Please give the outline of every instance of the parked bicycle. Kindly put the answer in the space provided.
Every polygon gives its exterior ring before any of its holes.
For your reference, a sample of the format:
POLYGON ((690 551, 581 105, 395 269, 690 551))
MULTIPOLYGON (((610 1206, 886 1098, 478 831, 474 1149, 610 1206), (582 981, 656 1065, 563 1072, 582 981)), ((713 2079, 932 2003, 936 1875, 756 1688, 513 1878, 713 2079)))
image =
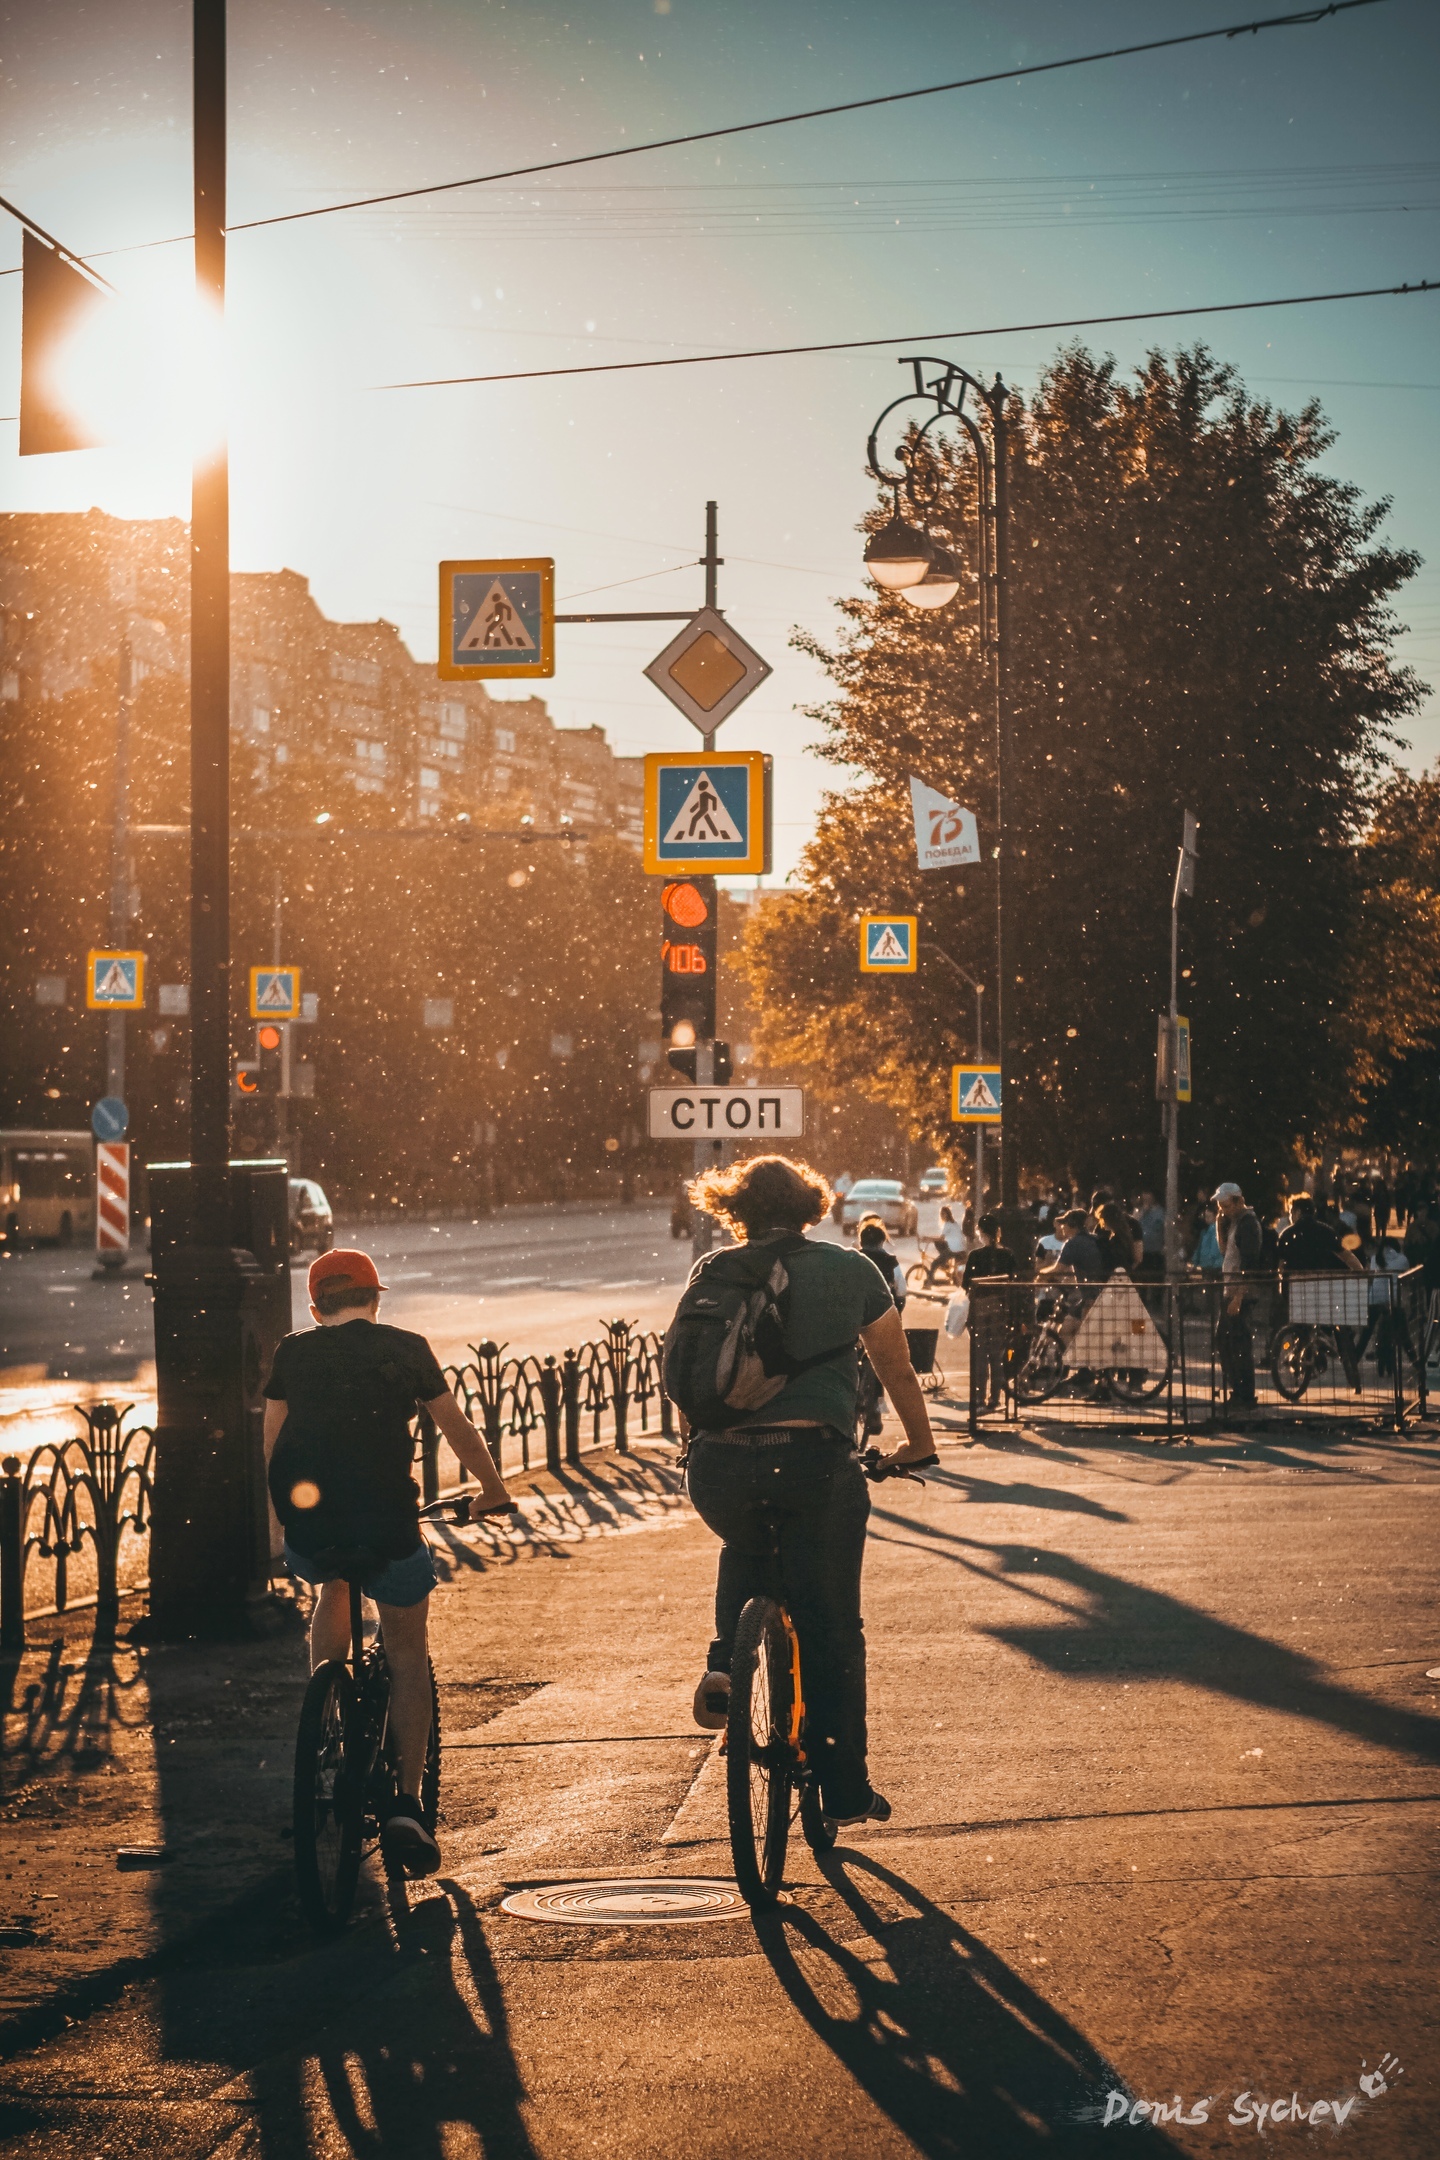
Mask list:
POLYGON ((1360 1392, 1362 1384, 1358 1361, 1353 1346, 1345 1338, 1345 1332, 1338 1328, 1298 1321, 1287 1321, 1277 1328, 1269 1344, 1268 1359, 1277 1390, 1288 1402, 1300 1401, 1314 1381, 1324 1382, 1337 1367, 1343 1370, 1351 1390, 1360 1392))
MULTIPOLYGON (((331 1660, 313 1671, 302 1702, 296 1746, 293 1793, 294 1858, 301 1905, 312 1926, 323 1935, 340 1932, 350 1917, 363 1859, 376 1848, 390 1803, 399 1795, 398 1761, 389 1726, 390 1674, 380 1635, 366 1649, 363 1630, 361 1584, 385 1566, 381 1555, 358 1546, 318 1555, 325 1568, 349 1585, 350 1642, 348 1659, 331 1660)), ((418 1799, 426 1829, 433 1834, 438 1814, 441 1762, 439 1698, 432 1665, 430 1732, 418 1799)), ((422 1519, 469 1520, 469 1498, 436 1502, 421 1511, 422 1519)), ((393 1890, 405 1878, 387 1870, 393 1890)))
MULTIPOLYGON (((797 1816, 806 1840, 817 1859, 834 1848, 838 1828, 822 1811, 817 1771, 807 1752, 806 1714, 799 1638, 785 1601, 781 1579, 778 1516, 767 1515, 769 1592, 749 1599, 741 1614, 734 1640, 725 1742, 727 1806, 732 1857, 738 1888, 752 1908, 774 1905, 782 1883, 791 1827, 797 1816)), ((873 1482, 900 1476, 923 1485, 910 1466, 887 1466, 873 1447, 860 1457, 866 1476, 873 1482)))
POLYGON ((1099 1300, 1106 1297, 1113 1286, 1087 1287, 1042 1294, 1036 1304, 1033 1323, 1022 1323, 1020 1343, 1014 1352, 1014 1392, 1018 1402, 1035 1403, 1049 1398, 1066 1386, 1086 1388, 1129 1404, 1143 1404, 1160 1396, 1170 1377, 1172 1352, 1127 1281, 1134 1303, 1126 1299, 1123 1320, 1114 1330, 1087 1324, 1099 1300), (1125 1355, 1132 1333, 1147 1328, 1154 1337, 1155 1351, 1142 1362, 1131 1362, 1125 1355))

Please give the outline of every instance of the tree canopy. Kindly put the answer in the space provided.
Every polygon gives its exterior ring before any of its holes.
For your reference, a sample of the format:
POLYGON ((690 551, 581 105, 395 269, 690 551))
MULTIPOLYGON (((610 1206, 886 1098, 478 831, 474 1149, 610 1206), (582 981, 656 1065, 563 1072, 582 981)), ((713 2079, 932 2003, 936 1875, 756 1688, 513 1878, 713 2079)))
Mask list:
MULTIPOLYGON (((1377 1087, 1382 1063, 1373 1013, 1363 1024, 1351 1007, 1366 936, 1405 898, 1360 845, 1376 813, 1401 804, 1388 762, 1423 686, 1393 659, 1391 598, 1419 561, 1378 536, 1388 507, 1318 469, 1335 438, 1316 403, 1290 415, 1256 399, 1203 347, 1152 356, 1129 382, 1111 362, 1075 346, 1059 354, 1029 401, 1012 400, 1010 746, 1004 782, 1012 883, 1006 938, 1013 1130, 1027 1174, 1150 1180, 1159 1143, 1153 1072, 1156 1019, 1168 996, 1169 898, 1184 809, 1201 821, 1198 894, 1182 904, 1182 1005, 1193 1023, 1197 1085, 1183 1140, 1196 1172, 1273 1181, 1297 1146, 1347 1117, 1358 1079, 1377 1087)), ((936 502, 926 522, 969 563, 958 601, 924 612, 885 592, 841 602, 839 637, 829 646, 801 637, 839 686, 824 708, 830 756, 863 776, 828 799, 795 889, 757 910, 742 958, 770 1062, 801 1061, 896 1107, 916 1131, 947 1138, 947 1066, 973 1049, 972 998, 936 949, 995 988, 995 729, 975 580, 975 467, 964 444, 913 452, 936 502), (961 872, 918 872, 908 808, 911 773, 977 810, 984 862, 961 872), (856 916, 888 908, 921 915, 918 975, 879 979, 858 973, 856 916)))

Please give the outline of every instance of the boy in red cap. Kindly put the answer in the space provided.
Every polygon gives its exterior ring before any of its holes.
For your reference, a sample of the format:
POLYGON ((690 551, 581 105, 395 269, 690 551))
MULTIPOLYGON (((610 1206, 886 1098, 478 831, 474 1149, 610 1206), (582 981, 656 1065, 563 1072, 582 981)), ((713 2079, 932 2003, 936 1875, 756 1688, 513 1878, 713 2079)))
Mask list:
POLYGON ((437 1580, 429 1546, 420 1534, 410 1421, 423 1404, 481 1489, 471 1504, 471 1519, 509 1511, 514 1505, 486 1445, 459 1407, 425 1337, 377 1321, 382 1284, 368 1254, 335 1248, 313 1262, 307 1278, 314 1329, 287 1335, 278 1345, 266 1389, 265 1433, 271 1494, 285 1533, 285 1558, 294 1575, 320 1588, 310 1631, 311 1668, 345 1656, 349 1645, 349 1590, 316 1559, 329 1548, 363 1545, 380 1554, 383 1564, 362 1586, 377 1603, 391 1680, 390 1721, 398 1752, 400 1793, 381 1831, 385 1859, 412 1876, 433 1872, 441 1858, 417 1800, 432 1717, 426 1627, 428 1597, 437 1580))

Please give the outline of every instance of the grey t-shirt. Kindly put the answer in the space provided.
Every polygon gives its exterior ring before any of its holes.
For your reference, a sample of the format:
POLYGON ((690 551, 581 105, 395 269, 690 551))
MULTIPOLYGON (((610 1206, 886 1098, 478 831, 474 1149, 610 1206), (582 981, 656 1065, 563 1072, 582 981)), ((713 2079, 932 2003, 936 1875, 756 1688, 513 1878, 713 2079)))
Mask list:
POLYGON ((811 1421, 835 1427, 848 1436, 855 1428, 858 1363, 853 1345, 861 1330, 895 1307, 890 1286, 870 1259, 859 1251, 809 1239, 802 1248, 784 1256, 791 1281, 789 1320, 784 1347, 797 1359, 815 1356, 835 1344, 835 1355, 791 1379, 782 1392, 742 1424, 760 1426, 793 1421, 811 1421))

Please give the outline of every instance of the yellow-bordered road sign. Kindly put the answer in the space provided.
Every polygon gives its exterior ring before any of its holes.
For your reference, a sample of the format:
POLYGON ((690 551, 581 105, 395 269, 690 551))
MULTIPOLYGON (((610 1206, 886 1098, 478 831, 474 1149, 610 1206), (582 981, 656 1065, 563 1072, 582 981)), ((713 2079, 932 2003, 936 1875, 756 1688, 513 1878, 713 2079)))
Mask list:
POLYGON ((86 1004, 89 1009, 134 1010, 143 1008, 146 955, 138 951, 92 950, 87 953, 86 987, 86 1004))
POLYGON ((862 972, 916 972, 918 951, 918 917, 911 915, 865 915, 860 918, 860 967, 862 972))
POLYGON ((642 868, 649 874, 675 876, 760 873, 770 870, 770 833, 771 759, 762 752, 663 753, 646 755, 642 868))
POLYGON ((951 1070, 951 1122, 998 1125, 1001 1121, 1001 1074, 997 1065, 954 1065, 951 1070))
POLYGON ((702 607, 643 672, 703 735, 710 735, 772 673, 771 667, 716 610, 702 607))
POLYGON ((250 1011, 252 1018, 285 1021, 298 1019, 301 1014, 300 970, 295 967, 252 967, 249 972, 250 1011))
POLYGON ((551 558, 451 560, 439 565, 439 677, 448 681, 495 678, 522 680, 551 677, 554 673, 554 564, 551 558))
POLYGON ((1175 1080, 1176 1082, 1176 1101, 1188 1103, 1192 1100, 1191 1038, 1189 1019, 1179 1015, 1175 1021, 1176 1035, 1175 1080))

